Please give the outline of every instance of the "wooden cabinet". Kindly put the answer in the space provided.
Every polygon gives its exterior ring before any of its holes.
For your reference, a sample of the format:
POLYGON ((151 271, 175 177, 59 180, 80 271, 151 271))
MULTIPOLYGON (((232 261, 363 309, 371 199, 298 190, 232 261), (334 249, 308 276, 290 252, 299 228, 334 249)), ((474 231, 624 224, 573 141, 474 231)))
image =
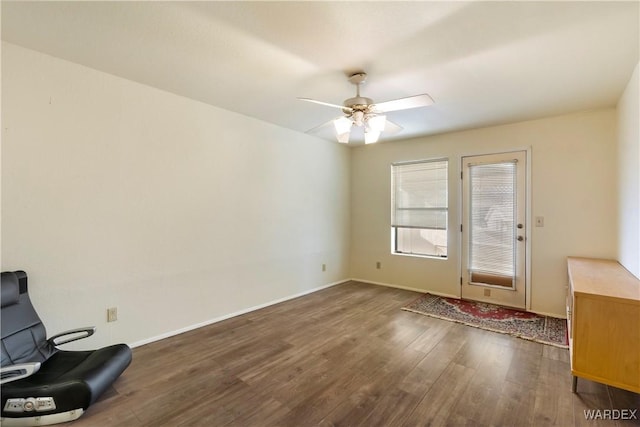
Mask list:
POLYGON ((640 281, 616 261, 610 260, 568 257, 569 289, 567 300, 567 310, 573 390, 576 391, 577 377, 584 378, 638 393, 640 392, 640 281))

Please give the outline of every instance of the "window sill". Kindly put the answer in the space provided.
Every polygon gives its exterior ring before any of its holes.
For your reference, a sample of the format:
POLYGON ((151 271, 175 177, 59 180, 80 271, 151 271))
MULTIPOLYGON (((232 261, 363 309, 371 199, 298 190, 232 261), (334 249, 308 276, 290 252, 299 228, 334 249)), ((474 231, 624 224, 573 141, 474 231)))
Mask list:
POLYGON ((403 257, 422 258, 440 260, 448 260, 448 256, 444 256, 426 255, 407 253, 391 252, 392 255, 403 256, 403 257))

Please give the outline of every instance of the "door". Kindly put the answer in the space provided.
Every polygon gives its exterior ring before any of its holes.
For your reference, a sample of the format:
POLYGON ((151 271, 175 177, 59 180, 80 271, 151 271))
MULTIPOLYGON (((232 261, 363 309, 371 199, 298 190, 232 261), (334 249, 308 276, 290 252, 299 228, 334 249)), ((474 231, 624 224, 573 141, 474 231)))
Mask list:
POLYGON ((462 192, 463 196, 461 298, 487 302, 524 309, 526 305, 526 213, 526 151, 464 157, 462 159, 462 192))

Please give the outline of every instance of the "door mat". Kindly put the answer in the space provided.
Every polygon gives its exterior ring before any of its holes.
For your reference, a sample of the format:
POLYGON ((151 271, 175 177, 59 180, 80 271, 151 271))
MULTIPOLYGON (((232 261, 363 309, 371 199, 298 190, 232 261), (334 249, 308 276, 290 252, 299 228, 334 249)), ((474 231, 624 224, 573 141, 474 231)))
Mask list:
POLYGON ((406 306, 401 309, 408 311, 441 319, 452 321, 474 327, 500 333, 507 334, 524 339, 562 348, 568 348, 567 324, 566 319, 560 319, 504 307, 493 304, 442 297, 430 294, 424 294, 406 306))

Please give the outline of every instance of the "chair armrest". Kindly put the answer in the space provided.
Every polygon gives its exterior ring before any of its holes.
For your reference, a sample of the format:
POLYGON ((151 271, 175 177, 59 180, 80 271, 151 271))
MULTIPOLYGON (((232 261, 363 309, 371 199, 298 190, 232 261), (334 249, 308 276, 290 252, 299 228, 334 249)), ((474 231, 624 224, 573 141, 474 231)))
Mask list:
POLYGON ((78 328, 66 331, 55 335, 51 337, 47 340, 50 344, 54 346, 58 346, 64 344, 89 337, 95 333, 96 327, 92 326, 93 327, 88 327, 78 328), (62 336, 72 335, 70 338, 59 340, 62 336))
POLYGON ((12 365, 7 366, 0 368, 0 384, 3 384, 17 380, 27 377, 33 374, 39 370, 41 366, 41 362, 34 362, 32 363, 27 363, 12 365))

